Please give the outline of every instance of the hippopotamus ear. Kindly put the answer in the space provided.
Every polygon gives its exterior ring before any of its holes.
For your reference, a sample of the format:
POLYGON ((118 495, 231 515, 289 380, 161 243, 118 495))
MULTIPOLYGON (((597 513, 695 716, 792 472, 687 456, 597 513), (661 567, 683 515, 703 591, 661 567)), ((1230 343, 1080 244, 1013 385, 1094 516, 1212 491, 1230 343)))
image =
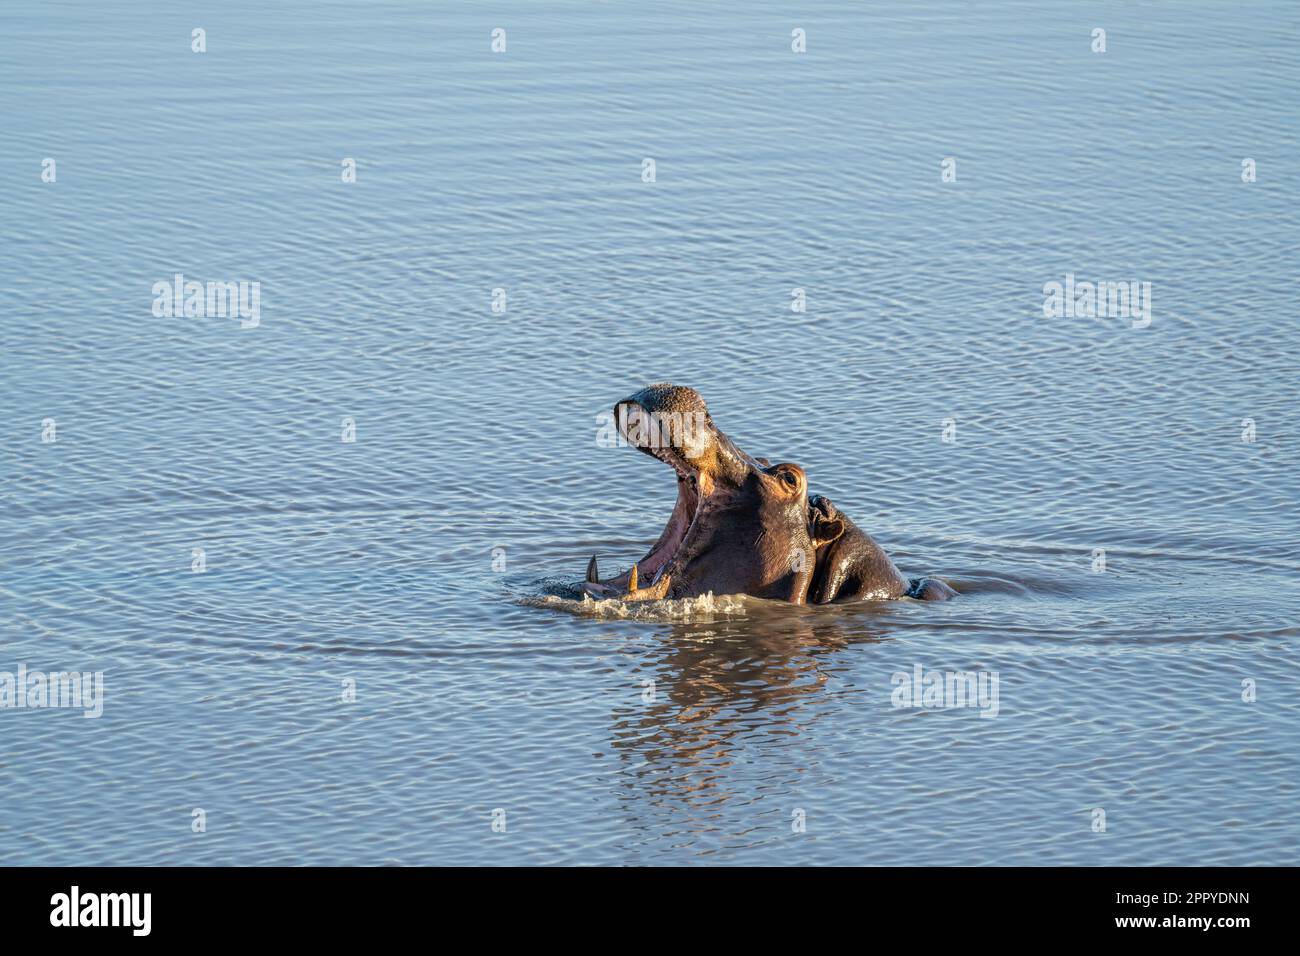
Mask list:
POLYGON ((838 517, 829 519, 816 512, 812 512, 809 525, 809 534, 813 547, 817 549, 833 542, 843 535, 846 529, 843 520, 838 517))
POLYGON ((809 496, 809 514, 808 533, 814 548, 820 548, 835 541, 845 533, 846 525, 831 501, 823 495, 815 494, 809 496))

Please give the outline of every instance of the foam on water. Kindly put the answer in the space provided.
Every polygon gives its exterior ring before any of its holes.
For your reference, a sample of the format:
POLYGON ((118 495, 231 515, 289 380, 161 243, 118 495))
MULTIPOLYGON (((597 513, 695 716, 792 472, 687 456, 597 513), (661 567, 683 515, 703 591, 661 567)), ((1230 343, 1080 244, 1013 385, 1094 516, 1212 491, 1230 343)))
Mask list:
POLYGON ((550 595, 520 598, 522 605, 563 611, 585 617, 627 619, 650 621, 683 621, 710 622, 720 616, 728 618, 745 616, 746 602, 755 600, 742 595, 726 595, 715 597, 712 592, 695 597, 680 599, 630 602, 614 599, 593 599, 589 595, 577 600, 550 595))

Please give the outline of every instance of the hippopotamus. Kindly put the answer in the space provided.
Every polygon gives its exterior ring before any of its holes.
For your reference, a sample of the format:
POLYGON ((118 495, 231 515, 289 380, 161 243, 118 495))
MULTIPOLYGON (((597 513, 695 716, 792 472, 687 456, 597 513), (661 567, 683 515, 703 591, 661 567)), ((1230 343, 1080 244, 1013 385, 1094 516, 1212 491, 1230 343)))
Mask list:
POLYGON ((700 394, 690 387, 653 383, 615 405, 613 423, 620 438, 674 469, 677 479, 677 500, 663 532, 647 554, 621 575, 601 582, 596 557, 591 558, 581 590, 590 597, 634 601, 687 598, 708 594, 741 594, 798 604, 822 604, 908 597, 925 600, 943 600, 957 593, 937 578, 906 578, 881 547, 821 494, 810 494, 805 469, 794 463, 776 463, 746 454, 715 425, 700 394))

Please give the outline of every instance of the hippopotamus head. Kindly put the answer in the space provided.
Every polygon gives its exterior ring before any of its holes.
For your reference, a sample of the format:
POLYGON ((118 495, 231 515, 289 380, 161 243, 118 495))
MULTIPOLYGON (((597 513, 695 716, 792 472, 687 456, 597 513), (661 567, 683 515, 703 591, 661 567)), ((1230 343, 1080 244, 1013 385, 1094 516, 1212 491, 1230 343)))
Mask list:
POLYGON ((648 386, 618 404, 613 412, 618 434, 629 443, 672 468, 677 477, 678 499, 663 531, 648 553, 625 574, 600 582, 595 556, 589 563, 583 590, 593 597, 638 600, 693 597, 707 593, 744 594, 792 602, 821 604, 905 597, 942 601, 957 593, 938 578, 905 578, 882 547, 822 495, 810 495, 804 468, 792 463, 775 464, 746 454, 716 427, 701 396, 691 388, 661 384, 648 386))
POLYGON ((812 578, 817 547, 809 532, 819 527, 824 535, 830 528, 811 524, 805 470, 793 463, 772 464, 746 454, 716 427, 701 396, 691 388, 660 383, 643 388, 614 407, 618 433, 630 444, 672 468, 677 478, 677 501, 663 531, 648 553, 627 573, 601 583, 594 556, 589 564, 584 591, 594 597, 636 600, 689 597, 706 593, 743 594, 804 604, 812 578))

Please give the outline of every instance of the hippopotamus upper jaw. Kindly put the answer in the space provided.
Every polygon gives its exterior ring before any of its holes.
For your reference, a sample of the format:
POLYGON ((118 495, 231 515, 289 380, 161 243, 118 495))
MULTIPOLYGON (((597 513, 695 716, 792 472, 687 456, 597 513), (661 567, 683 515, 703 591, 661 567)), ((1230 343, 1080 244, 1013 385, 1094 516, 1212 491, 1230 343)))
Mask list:
POLYGON ((669 464, 683 477, 694 478, 707 488, 720 481, 738 486, 758 463, 734 444, 713 422, 703 398, 692 388, 662 383, 647 386, 615 405, 615 416, 621 435, 640 450, 669 464))

